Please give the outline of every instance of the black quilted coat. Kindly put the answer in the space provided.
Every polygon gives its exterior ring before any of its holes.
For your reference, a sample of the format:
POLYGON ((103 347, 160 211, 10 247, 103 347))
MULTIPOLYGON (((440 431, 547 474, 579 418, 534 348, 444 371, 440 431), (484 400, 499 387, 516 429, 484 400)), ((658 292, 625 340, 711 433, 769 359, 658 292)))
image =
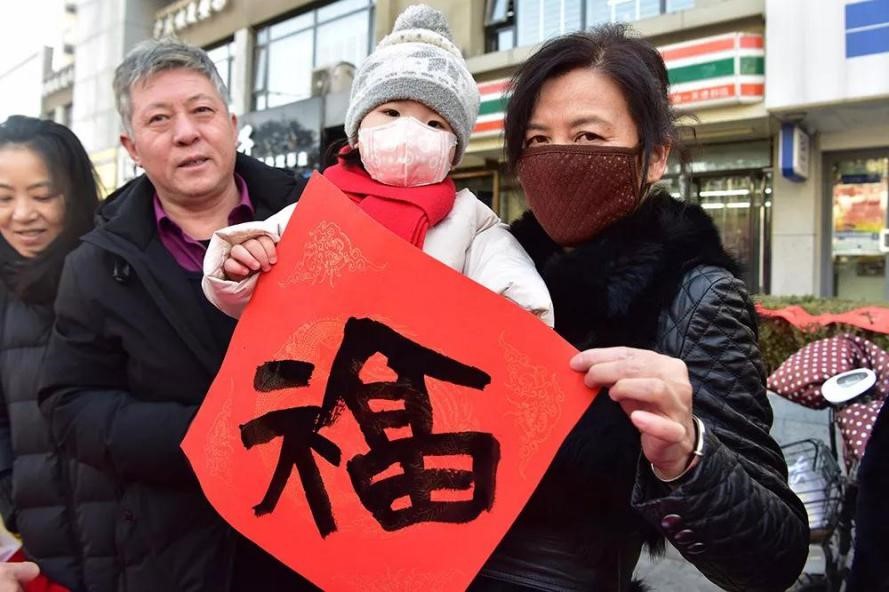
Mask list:
MULTIPOLYGON (((183 271, 158 239, 152 207, 153 186, 144 175, 124 186, 100 208, 101 225, 83 238, 83 243, 68 256, 56 300, 57 321, 46 354, 40 396, 41 407, 62 450, 93 470, 88 482, 109 492, 100 504, 89 500, 87 488, 76 488, 77 526, 88 536, 84 575, 90 592, 244 592, 298 589, 301 581, 291 572, 241 538, 217 515, 205 498, 179 444, 221 364, 235 322, 210 306, 200 290, 201 274, 183 271)), ((297 199, 304 183, 285 172, 239 154, 235 168, 249 188, 257 219, 263 219, 297 199)))
MULTIPOLYGON (((69 475, 77 471, 77 462, 61 458, 37 403, 38 385, 42 364, 54 318, 51 299, 47 301, 22 297, 12 288, 17 267, 7 261, 3 266, 0 279, 0 384, 3 400, 0 406, 0 507, 6 527, 21 534, 27 556, 38 563, 46 576, 74 591, 82 590, 82 549, 75 530, 69 475)), ((4 244, 1 248, 5 251, 10 249, 4 244)))
POLYGON ((766 397, 764 371, 757 346, 756 317, 734 263, 723 249, 713 223, 701 208, 684 204, 656 191, 635 214, 613 225, 590 242, 566 254, 551 241, 530 213, 513 225, 513 231, 535 261, 553 296, 557 331, 580 349, 621 345, 648 348, 685 361, 694 391, 693 411, 705 424, 704 458, 674 489, 656 479, 642 456, 638 434, 620 408, 605 395, 598 397, 567 439, 536 492, 475 583, 475 590, 557 590, 622 591, 631 589, 632 572, 645 542, 656 553, 665 538, 711 580, 729 591, 784 591, 802 570, 807 553, 808 533, 805 509, 786 484, 787 469, 779 448, 769 434, 773 415, 766 397))
POLYGON ((889 405, 884 404, 875 422, 857 474, 859 484, 855 517, 855 542, 854 561, 847 582, 847 592, 889 592, 889 570, 885 555, 885 544, 889 537, 889 459, 889 405))

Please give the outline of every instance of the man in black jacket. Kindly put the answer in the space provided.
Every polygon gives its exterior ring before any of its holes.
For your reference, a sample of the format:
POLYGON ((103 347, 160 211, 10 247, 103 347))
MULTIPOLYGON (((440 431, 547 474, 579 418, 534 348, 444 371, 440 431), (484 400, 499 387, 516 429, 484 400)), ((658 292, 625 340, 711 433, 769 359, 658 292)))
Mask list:
POLYGON ((246 220, 263 219, 297 199, 304 184, 287 173, 236 153, 237 118, 228 112, 225 87, 204 51, 173 41, 149 41, 132 50, 117 70, 114 85, 123 126, 121 142, 145 174, 121 188, 100 208, 99 225, 68 258, 58 294, 56 324, 49 347, 40 405, 64 451, 96 470, 76 476, 76 492, 93 492, 90 504, 78 504, 78 524, 90 539, 85 564, 87 585, 94 591, 171 592, 299 589, 303 585, 296 575, 232 531, 207 503, 179 445, 220 366, 235 324, 206 301, 199 287, 204 246, 216 229, 246 220), (106 503, 95 503, 97 489, 105 492, 106 503))

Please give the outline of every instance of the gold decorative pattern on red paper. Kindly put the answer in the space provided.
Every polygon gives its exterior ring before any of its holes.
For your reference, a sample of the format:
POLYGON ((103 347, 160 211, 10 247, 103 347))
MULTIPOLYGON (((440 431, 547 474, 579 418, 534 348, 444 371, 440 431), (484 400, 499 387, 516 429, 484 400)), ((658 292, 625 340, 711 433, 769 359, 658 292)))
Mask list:
POLYGON ((508 392, 507 400, 511 408, 505 413, 514 419, 516 425, 523 435, 519 456, 519 473, 525 479, 525 468, 542 443, 548 439, 561 414, 562 406, 565 396, 558 382, 556 374, 552 368, 533 364, 527 355, 507 342, 502 334, 499 341, 505 355, 508 377, 506 388, 508 392))
POLYGON ((303 257, 294 270, 280 285, 285 286, 304 283, 312 285, 327 284, 331 287, 347 272, 381 271, 387 266, 374 264, 365 256, 360 248, 354 246, 349 236, 334 222, 322 221, 313 230, 309 231, 309 236, 305 243, 303 257))
MULTIPOLYGON (((231 470, 230 459, 235 449, 234 434, 231 421, 232 401, 230 396, 225 401, 219 413, 211 425, 205 449, 205 460, 208 471, 213 475, 219 478, 227 478, 231 470)), ((231 388, 235 388, 232 383, 231 388)))
POLYGON ((355 580, 353 576, 348 576, 347 586, 354 589, 359 589, 365 592, 414 592, 420 590, 441 590, 448 589, 453 581, 459 581, 467 579, 466 574, 457 570, 444 570, 431 573, 417 569, 387 569, 377 577, 360 580, 355 580))

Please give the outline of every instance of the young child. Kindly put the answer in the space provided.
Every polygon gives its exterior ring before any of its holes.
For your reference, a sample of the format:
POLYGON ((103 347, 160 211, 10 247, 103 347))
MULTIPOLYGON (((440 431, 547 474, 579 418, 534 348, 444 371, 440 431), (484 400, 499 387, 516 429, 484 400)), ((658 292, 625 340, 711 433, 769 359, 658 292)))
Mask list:
MULTIPOLYGON (((376 221, 436 259, 495 292, 505 296, 553 326, 551 297, 530 259, 496 214, 466 189, 457 192, 448 172, 461 160, 479 111, 479 91, 453 39, 443 14, 423 4, 409 7, 398 17, 393 30, 362 63, 355 76, 345 122, 349 145, 339 152, 338 163, 324 170, 324 175, 376 221)), ((203 288, 209 300, 221 310, 237 319, 252 295, 259 271, 268 271, 276 261, 276 246, 294 209, 295 203, 265 221, 240 224, 215 232, 205 257, 203 288)))

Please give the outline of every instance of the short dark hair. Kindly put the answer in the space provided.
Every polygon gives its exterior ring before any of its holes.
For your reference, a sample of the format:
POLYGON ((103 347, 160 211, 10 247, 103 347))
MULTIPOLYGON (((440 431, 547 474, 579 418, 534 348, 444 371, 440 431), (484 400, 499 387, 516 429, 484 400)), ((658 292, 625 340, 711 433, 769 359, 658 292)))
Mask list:
MULTIPOLYGON (((64 258, 76 245, 80 237, 93 228, 95 211, 98 204, 98 184, 94 168, 88 155, 78 138, 69 128, 51 121, 18 115, 13 115, 0 125, 0 148, 15 146, 31 150, 44 162, 54 188, 65 196, 65 209, 62 233, 45 251, 19 269, 12 287, 20 297, 44 300, 53 296, 64 258)), ((9 253, 2 253, 0 258, 7 259, 9 253)))
POLYGON ((331 143, 325 152, 324 157, 324 168, 338 163, 342 158, 343 164, 350 166, 359 168, 366 171, 362 161, 359 149, 356 145, 347 152, 341 155, 342 150, 350 145, 349 140, 345 138, 331 143))
POLYGON ((669 102, 667 72, 662 56, 649 42, 633 34, 626 24, 605 24, 586 31, 565 35, 549 40, 522 65, 511 81, 505 123, 505 147, 507 162, 513 170, 522 154, 526 129, 541 89, 546 81, 579 68, 592 68, 608 76, 621 90, 631 116, 637 127, 643 156, 642 171, 645 179, 653 147, 671 144, 673 153, 678 155, 681 161, 687 160, 687 150, 681 143, 676 122, 683 114, 674 110, 669 102))

